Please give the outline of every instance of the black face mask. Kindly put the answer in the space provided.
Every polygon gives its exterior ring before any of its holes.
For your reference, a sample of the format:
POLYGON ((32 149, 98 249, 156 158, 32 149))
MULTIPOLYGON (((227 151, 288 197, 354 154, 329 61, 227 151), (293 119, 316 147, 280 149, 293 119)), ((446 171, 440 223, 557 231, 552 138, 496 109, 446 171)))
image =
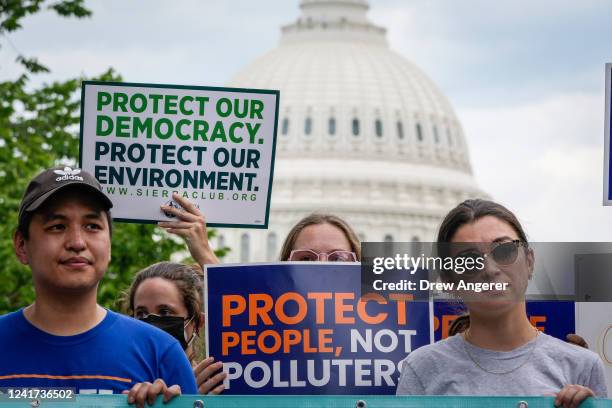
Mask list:
POLYGON ((187 342, 185 332, 185 318, 178 316, 161 316, 153 314, 150 314, 144 318, 140 319, 142 321, 152 325, 166 332, 179 341, 184 351, 186 349, 191 341, 187 342))

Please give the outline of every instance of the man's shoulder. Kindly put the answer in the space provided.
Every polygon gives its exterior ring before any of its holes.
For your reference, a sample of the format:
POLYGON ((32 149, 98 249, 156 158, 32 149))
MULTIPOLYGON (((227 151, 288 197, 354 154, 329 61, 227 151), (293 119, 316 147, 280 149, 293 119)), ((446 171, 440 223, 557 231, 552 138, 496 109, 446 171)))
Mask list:
POLYGON ((22 309, 19 309, 19 310, 1 315, 0 316, 0 324, 7 324, 13 322, 23 316, 22 309))
POLYGON ((23 315, 23 310, 19 308, 19 310, 2 315, 0 315, 0 330, 4 335, 15 332, 17 328, 22 329, 25 327, 25 319, 23 315), (12 330, 5 330, 9 328, 12 330))

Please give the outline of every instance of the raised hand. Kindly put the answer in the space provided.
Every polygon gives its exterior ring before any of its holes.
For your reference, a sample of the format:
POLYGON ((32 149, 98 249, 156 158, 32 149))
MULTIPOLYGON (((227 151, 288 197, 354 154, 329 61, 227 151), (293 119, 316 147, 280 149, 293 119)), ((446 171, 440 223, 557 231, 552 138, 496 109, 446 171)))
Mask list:
POLYGON ((197 207, 189 200, 180 196, 179 194, 173 193, 172 199, 182 207, 182 209, 178 209, 170 206, 162 205, 161 210, 167 213, 172 214, 176 217, 176 221, 162 221, 158 223, 159 227, 163 228, 168 232, 180 236, 185 239, 188 248, 193 258, 199 265, 212 264, 219 264, 219 260, 210 246, 208 239, 205 217, 197 207))

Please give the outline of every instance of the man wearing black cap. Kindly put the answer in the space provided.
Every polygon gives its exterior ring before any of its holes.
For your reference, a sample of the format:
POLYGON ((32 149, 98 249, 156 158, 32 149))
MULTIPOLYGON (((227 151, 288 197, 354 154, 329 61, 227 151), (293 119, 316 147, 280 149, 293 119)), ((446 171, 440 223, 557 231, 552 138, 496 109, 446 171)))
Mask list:
POLYGON ((79 393, 118 393, 130 390, 128 401, 142 405, 145 400, 152 402, 157 394, 163 393, 166 400, 179 393, 197 394, 194 377, 185 355, 178 342, 165 333, 149 325, 102 308, 97 303, 97 287, 108 267, 111 251, 111 220, 109 211, 112 205, 93 176, 81 170, 66 167, 46 170, 33 179, 28 186, 20 207, 18 228, 14 236, 15 253, 21 262, 30 266, 36 295, 34 303, 18 311, 0 317, 0 387, 72 387, 79 393))

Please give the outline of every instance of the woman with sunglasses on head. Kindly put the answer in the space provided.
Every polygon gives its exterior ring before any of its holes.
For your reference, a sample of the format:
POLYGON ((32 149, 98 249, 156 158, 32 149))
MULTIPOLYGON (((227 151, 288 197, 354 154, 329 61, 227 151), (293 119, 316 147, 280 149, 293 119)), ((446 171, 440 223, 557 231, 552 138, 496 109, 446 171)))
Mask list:
POLYGON ((344 220, 337 216, 329 214, 320 214, 316 213, 307 216, 294 225, 288 234, 282 246, 280 257, 280 261, 313 261, 344 262, 359 262, 361 258, 361 249, 359 239, 353 230, 344 220))
POLYGON ((397 390, 397 395, 555 395, 555 406, 576 407, 585 399, 591 396, 607 397, 603 365, 596 354, 547 335, 534 328, 527 318, 524 297, 534 266, 534 253, 528 244, 526 234, 514 214, 499 204, 484 200, 467 200, 451 210, 442 222, 438 235, 439 248, 446 248, 452 257, 476 258, 484 259, 484 267, 478 272, 470 271, 462 275, 451 272, 442 274, 442 279, 452 282, 499 284, 507 289, 468 294, 460 293, 469 311, 469 327, 463 333, 415 350, 404 360, 397 390))

